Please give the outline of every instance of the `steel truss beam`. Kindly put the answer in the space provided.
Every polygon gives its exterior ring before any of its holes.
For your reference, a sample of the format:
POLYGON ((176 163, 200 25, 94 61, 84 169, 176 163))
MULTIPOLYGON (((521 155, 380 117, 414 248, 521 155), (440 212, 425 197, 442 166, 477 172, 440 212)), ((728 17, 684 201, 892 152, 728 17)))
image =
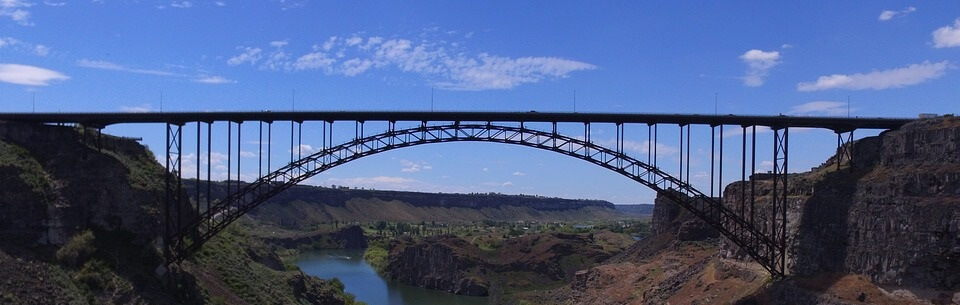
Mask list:
MULTIPOLYGON (((363 157, 395 149, 433 143, 460 142, 487 142, 519 145, 556 152, 589 162, 625 176, 676 202, 718 230, 776 276, 784 274, 782 261, 783 245, 782 231, 776 231, 780 236, 769 236, 715 198, 701 192, 680 177, 675 177, 655 167, 625 154, 621 142, 614 150, 589 141, 589 125, 585 125, 585 139, 580 139, 558 134, 554 131, 544 132, 523 127, 488 124, 454 124, 429 126, 424 121, 419 127, 397 130, 392 122, 386 132, 365 137, 358 126, 356 138, 336 146, 332 145, 332 123, 329 129, 330 146, 324 145, 323 150, 298 159, 274 171, 269 172, 250 184, 238 185, 239 189, 222 200, 214 202, 206 211, 198 211, 199 215, 171 234, 165 249, 169 262, 178 262, 197 250, 208 240, 231 223, 266 200, 288 188, 329 169, 363 157), (192 232, 199 232, 195 238, 192 232)), ((618 128, 618 138, 622 140, 623 130, 618 128)), ((785 174, 786 165, 784 153, 783 168, 785 174)), ((168 160, 173 152, 168 148, 168 160)))
POLYGON ((185 252, 183 238, 188 232, 183 231, 182 206, 182 130, 183 124, 178 124, 168 123, 166 126, 166 153, 165 196, 163 208, 163 247, 164 255, 168 263, 175 262, 176 254, 185 252))
POLYGON ((773 243, 769 245, 773 248, 767 252, 770 256, 766 259, 772 263, 773 273, 782 275, 786 273, 786 229, 788 202, 788 168, 789 128, 783 128, 781 129, 774 129, 774 153, 773 158, 774 162, 773 171, 773 199, 771 220, 772 228, 771 228, 773 243))

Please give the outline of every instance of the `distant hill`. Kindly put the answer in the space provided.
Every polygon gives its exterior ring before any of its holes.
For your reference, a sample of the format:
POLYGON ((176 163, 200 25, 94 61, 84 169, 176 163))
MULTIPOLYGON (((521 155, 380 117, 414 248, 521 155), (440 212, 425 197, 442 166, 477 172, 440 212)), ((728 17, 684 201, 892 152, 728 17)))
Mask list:
MULTIPOLYGON (((287 226, 296 226, 322 223, 359 221, 364 222, 380 221, 403 222, 433 221, 444 222, 493 220, 500 221, 536 220, 541 221, 575 221, 620 219, 628 216, 618 211, 612 203, 600 200, 570 199, 523 195, 508 195, 492 193, 480 194, 456 194, 391 191, 339 188, 298 185, 282 192, 247 214, 255 220, 287 226)), ((223 198, 226 194, 226 183, 214 181, 211 185, 211 198, 223 198)), ((184 183, 189 194, 195 194, 196 180, 189 180, 184 183)), ((201 196, 205 196, 206 182, 200 182, 201 196)))
POLYGON ((653 212, 654 206, 653 204, 618 204, 614 206, 615 210, 624 214, 628 216, 635 217, 652 216, 653 212))

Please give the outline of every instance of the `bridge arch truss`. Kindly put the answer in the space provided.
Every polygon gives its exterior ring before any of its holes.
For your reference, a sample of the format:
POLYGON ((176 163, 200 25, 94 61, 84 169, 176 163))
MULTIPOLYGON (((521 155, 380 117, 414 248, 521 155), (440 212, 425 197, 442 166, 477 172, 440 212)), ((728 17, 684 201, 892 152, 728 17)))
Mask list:
MULTIPOLYGON (((397 129, 395 121, 389 121, 386 132, 364 137, 363 122, 356 121, 356 138, 333 146, 333 121, 323 121, 323 149, 305 156, 291 149, 291 162, 275 170, 270 170, 249 184, 239 184, 240 122, 229 122, 230 126, 237 123, 237 175, 235 189, 230 189, 231 183, 227 181, 229 195, 219 201, 210 201, 209 180, 210 168, 206 171, 208 183, 206 207, 201 209, 200 188, 201 167, 197 166, 196 210, 185 211, 189 205, 182 187, 182 159, 184 123, 167 123, 167 189, 164 210, 164 254, 168 263, 178 262, 200 249, 203 244, 246 213, 280 192, 334 167, 368 156, 396 149, 434 143, 461 142, 487 142, 524 146, 558 153, 586 161, 629 178, 674 201, 716 229, 775 276, 786 275, 786 188, 788 127, 775 128, 774 171, 774 199, 764 222, 755 222, 753 212, 753 187, 751 193, 749 216, 724 205, 721 199, 713 196, 713 181, 709 195, 689 184, 690 124, 680 124, 680 171, 675 177, 656 166, 656 145, 649 146, 646 162, 624 153, 624 123, 616 123, 617 137, 615 148, 609 148, 590 140, 590 123, 584 122, 584 136, 572 137, 557 132, 557 122, 552 122, 552 130, 546 131, 527 128, 524 124, 478 123, 450 123, 429 125, 424 120, 419 126, 397 129), (683 165, 684 127, 686 127, 686 180, 683 179, 683 165), (654 151, 652 160, 648 152, 654 151)), ((650 123, 647 127, 649 143, 656 143, 658 124, 650 123)), ((294 132, 303 122, 291 122, 291 144, 296 142, 295 133, 302 139, 302 132, 294 132)), ((201 150, 202 122, 196 122, 197 150, 201 150)), ((746 126, 743 126, 744 172, 746 168, 746 126)), ((209 155, 212 122, 207 122, 207 147, 209 155)), ((266 122, 270 139, 272 122, 266 122)), ((261 140, 264 122, 260 120, 261 140)), ((744 193, 740 200, 747 203, 744 193)), ((720 136, 721 158, 723 144, 720 136)), ((711 125, 712 132, 718 126, 711 125)), ((754 143, 754 164, 756 148, 754 143)))

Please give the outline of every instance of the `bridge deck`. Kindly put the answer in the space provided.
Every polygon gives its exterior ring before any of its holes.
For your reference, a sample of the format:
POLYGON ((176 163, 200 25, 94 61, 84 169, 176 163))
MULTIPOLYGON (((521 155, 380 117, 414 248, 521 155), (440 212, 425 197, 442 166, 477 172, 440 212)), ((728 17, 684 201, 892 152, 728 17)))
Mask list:
POLYGON ((793 127, 823 128, 838 131, 847 131, 857 129, 895 129, 915 119, 907 118, 882 118, 783 116, 671 114, 629 113, 560 113, 538 112, 428 112, 400 111, 396 112, 370 111, 276 112, 263 111, 261 112, 159 112, 137 113, 0 113, 0 121, 10 121, 40 123, 76 123, 92 126, 104 127, 109 125, 125 123, 173 123, 231 121, 235 122, 252 121, 407 121, 520 122, 629 123, 650 124, 767 126, 772 128, 793 127))

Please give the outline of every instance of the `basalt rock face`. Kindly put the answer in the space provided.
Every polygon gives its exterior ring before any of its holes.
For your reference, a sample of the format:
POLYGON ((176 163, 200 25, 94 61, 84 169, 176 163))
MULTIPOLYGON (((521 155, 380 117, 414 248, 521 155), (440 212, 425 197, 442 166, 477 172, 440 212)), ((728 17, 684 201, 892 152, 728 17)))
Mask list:
POLYGON ((459 294, 478 296, 487 296, 489 284, 481 279, 467 275, 472 271, 481 267, 481 261, 465 251, 474 252, 480 252, 475 246, 454 236, 441 236, 432 238, 426 242, 417 242, 410 240, 402 240, 391 246, 391 252, 386 272, 394 279, 412 285, 459 294))
POLYGON ((651 221, 651 235, 667 234, 675 236, 676 240, 685 241, 696 241, 719 237, 719 232, 684 208, 672 200, 659 193, 656 198, 651 221))
MULTIPOLYGON (((825 272, 864 274, 877 284, 898 285, 956 291, 960 288, 960 118, 945 117, 913 122, 898 130, 885 132, 879 136, 859 140, 853 144, 853 167, 837 171, 835 158, 810 172, 790 175, 788 183, 788 266, 792 274, 809 275, 825 272)), ((754 184, 758 193, 757 210, 758 219, 767 219, 772 184, 766 179, 754 184)), ((749 187, 749 183, 734 183, 726 189, 725 203, 737 209, 741 208, 736 197, 741 187, 749 187)), ((743 258, 743 254, 728 244, 726 255, 743 258)), ((769 221, 761 221, 760 226, 769 227, 769 221)))
POLYGON ((163 199, 162 170, 152 154, 133 140, 97 134, 96 130, 42 125, 25 125, 0 122, 0 183, 4 184, 0 191, 0 234, 26 243, 47 244, 63 244, 69 236, 92 226, 109 230, 121 229, 135 233, 139 242, 147 242, 158 236, 160 199, 163 199))
POLYGON ((626 247, 633 239, 608 231, 600 231, 592 233, 566 234, 562 233, 546 233, 529 235, 507 239, 494 250, 482 250, 474 244, 452 235, 430 237, 422 240, 405 239, 392 243, 385 273, 392 278, 410 284, 466 295, 489 295, 496 297, 506 289, 521 290, 554 285, 575 280, 577 271, 594 266, 608 259, 626 247))
POLYGON ((311 245, 319 243, 324 244, 326 248, 349 249, 360 249, 367 248, 368 242, 363 230, 360 226, 349 226, 338 231, 328 232, 310 233, 301 235, 278 237, 262 237, 265 242, 279 245, 285 248, 291 249, 296 248, 301 245, 311 245))

